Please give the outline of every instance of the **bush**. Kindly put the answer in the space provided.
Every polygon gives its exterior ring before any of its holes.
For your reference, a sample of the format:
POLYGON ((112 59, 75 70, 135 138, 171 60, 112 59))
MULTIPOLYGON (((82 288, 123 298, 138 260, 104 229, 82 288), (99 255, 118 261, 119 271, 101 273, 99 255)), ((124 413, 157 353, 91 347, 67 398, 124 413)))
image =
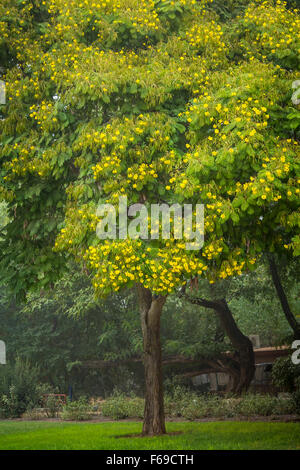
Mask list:
POLYGON ((237 407, 237 412, 242 415, 247 416, 261 415, 262 416, 269 416, 276 413, 277 403, 278 399, 275 397, 267 395, 262 395, 258 394, 254 395, 248 394, 250 395, 245 395, 239 403, 237 407))
POLYGON ((292 414, 295 413, 295 408, 293 400, 291 395, 286 398, 277 398, 277 401, 275 410, 273 414, 280 415, 288 414, 292 414))
POLYGON ((167 395, 165 401, 165 409, 166 415, 182 417, 189 420, 201 419, 210 417, 219 418, 230 418, 238 415, 251 416, 259 415, 264 416, 286 414, 291 414, 295 412, 295 401, 292 397, 280 398, 268 395, 258 395, 247 394, 238 398, 223 398, 217 395, 211 394, 205 394, 197 395, 196 393, 190 392, 180 387, 176 387, 172 395, 167 395))
POLYGON ((294 410, 295 413, 299 415, 300 415, 300 377, 297 377, 296 381, 295 382, 295 386, 296 390, 292 393, 292 399, 294 410))
POLYGON ((102 412, 103 416, 109 417, 115 420, 129 418, 142 418, 144 413, 144 400, 140 398, 136 397, 128 398, 123 395, 124 394, 116 393, 114 395, 105 401, 102 407, 102 412))
POLYGON ((8 365, 1 369, 0 386, 0 415, 5 418, 13 418, 21 416, 28 408, 33 408, 40 404, 42 389, 38 382, 39 371, 37 367, 32 367, 29 362, 17 359, 14 365, 8 365))
POLYGON ((183 416, 183 410, 187 408, 197 397, 196 393, 189 390, 185 386, 176 385, 165 397, 165 413, 170 416, 179 417, 183 416))
POLYGON ((8 393, 2 395, 1 399, 0 410, 0 416, 3 418, 12 418, 20 416, 26 409, 25 403, 21 400, 19 398, 16 391, 16 387, 12 384, 8 389, 8 393))
POLYGON ((177 386, 171 394, 166 395, 165 402, 165 410, 166 414, 172 416, 183 417, 190 420, 208 417, 229 417, 234 415, 232 405, 230 405, 229 401, 223 399, 218 396, 207 393, 198 395, 194 392, 187 389, 185 387, 177 386))
MULTIPOLYGON (((269 395, 255 394, 246 394, 241 397, 224 398, 214 394, 203 394, 199 395, 184 388, 178 386, 170 393, 166 394, 165 399, 165 415, 169 417, 180 417, 192 421, 197 419, 210 418, 231 418, 240 415, 249 417, 254 416, 264 416, 290 414, 295 413, 299 402, 300 394, 296 396, 278 397, 269 395)), ((143 418, 144 400, 136 397, 129 398, 120 393, 116 393, 102 404, 102 415, 116 420, 128 418, 143 418)))
POLYGON ((283 357, 277 359, 274 363, 272 369, 272 381, 275 386, 282 391, 291 392, 295 391, 296 387, 296 381, 300 374, 299 367, 292 363, 291 357, 283 357))
POLYGON ((231 417, 235 415, 235 406, 233 406, 234 402, 226 400, 216 395, 207 394, 195 398, 186 406, 182 409, 182 416, 189 420, 210 417, 216 417, 220 418, 227 417, 231 417))
POLYGON ((136 397, 128 400, 127 405, 128 413, 128 417, 131 418, 140 418, 142 419, 144 415, 144 399, 136 397))
POLYGON ((294 407, 294 412, 299 415, 300 415, 300 390, 298 390, 292 394, 292 398, 294 407))
POLYGON ((204 400, 203 399, 198 397, 199 398, 195 398, 189 403, 182 407, 181 415, 185 418, 192 421, 196 419, 205 418, 208 414, 208 409, 204 400))
POLYGON ((64 407, 63 405, 63 410, 61 416, 62 420, 81 421, 90 420, 92 417, 91 412, 92 414, 92 406, 88 402, 86 398, 82 397, 77 401, 68 402, 64 407))
POLYGON ((43 410, 44 409, 36 408, 35 408, 27 410, 24 414, 23 412, 22 418, 28 420, 41 420, 45 418, 45 414, 43 410))
POLYGON ((49 395, 47 398, 45 405, 45 411, 48 418, 54 418, 58 416, 59 411, 61 411, 63 406, 61 401, 57 396, 53 395, 49 395))

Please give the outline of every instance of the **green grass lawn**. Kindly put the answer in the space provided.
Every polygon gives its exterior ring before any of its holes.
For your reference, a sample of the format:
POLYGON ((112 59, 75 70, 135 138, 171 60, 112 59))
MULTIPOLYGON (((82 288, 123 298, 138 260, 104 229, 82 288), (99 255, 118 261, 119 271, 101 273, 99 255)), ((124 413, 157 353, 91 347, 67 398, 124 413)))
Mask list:
POLYGON ((141 423, 123 422, 91 423, 42 422, 38 421, 32 422, 0 421, 0 450, 7 450, 145 450, 149 449, 156 450, 209 450, 288 449, 300 449, 300 423, 245 422, 217 422, 195 423, 187 422, 167 423, 167 432, 181 431, 182 434, 151 438, 126 437, 129 433, 141 433, 141 423))

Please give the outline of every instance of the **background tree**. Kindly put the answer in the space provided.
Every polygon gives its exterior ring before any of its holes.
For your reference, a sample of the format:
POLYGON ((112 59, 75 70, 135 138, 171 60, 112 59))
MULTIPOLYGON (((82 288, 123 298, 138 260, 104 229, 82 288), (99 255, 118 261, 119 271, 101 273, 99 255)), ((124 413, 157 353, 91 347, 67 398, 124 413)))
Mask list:
POLYGON ((242 333, 236 322, 225 298, 227 289, 224 289, 224 283, 218 283, 219 285, 213 289, 210 289, 210 299, 188 295, 184 289, 181 295, 184 295, 184 298, 194 305, 214 310, 219 320, 222 330, 229 338, 234 348, 236 354, 234 358, 223 357, 220 361, 225 370, 230 375, 230 387, 229 391, 235 393, 240 394, 248 390, 255 373, 255 358, 252 343, 249 338, 242 333))
MULTIPOLYGON (((294 335, 294 339, 296 340, 300 339, 300 325, 297 319, 294 315, 291 309, 290 303, 288 299, 284 288, 282 282, 281 277, 278 266, 280 264, 277 260, 274 254, 269 254, 268 258, 269 268, 273 283, 281 305, 282 309, 287 320, 293 331, 294 335)), ((281 266, 283 264, 281 260, 281 266)), ((296 266, 299 268, 299 265, 296 266)))
MULTIPOLYGON (((18 357, 38 368, 40 382, 56 388, 62 393, 68 393, 68 387, 72 385, 74 398, 83 395, 108 397, 115 388, 127 394, 133 391, 139 395, 144 393, 142 363, 142 336, 140 331, 136 296, 134 289, 111 295, 104 300, 95 300, 93 289, 88 278, 74 268, 56 284, 53 290, 28 295, 27 304, 18 305, 10 299, 6 288, 2 285, 0 305, 0 338, 6 341, 8 361, 12 366, 18 357)), ((229 360, 227 353, 236 349, 221 327, 217 317, 211 309, 196 308, 189 302, 171 295, 167 300, 161 326, 162 355, 164 363, 164 379, 168 383, 174 378, 192 386, 190 377, 201 374, 203 370, 221 371, 239 377, 239 362, 229 360)), ((281 310, 280 303, 274 293, 267 266, 262 266, 251 274, 241 276, 228 283, 226 297, 236 323, 245 336, 259 334, 261 347, 290 344, 292 331, 281 310)), ((289 275, 285 272, 285 289, 295 312, 298 304, 298 285, 292 269, 289 275)), ((201 281, 198 291, 193 291, 194 296, 210 298, 210 287, 201 281)))
MULTIPOLYGON (((281 305, 271 278, 267 261, 265 258, 265 262, 260 265, 256 271, 234 279, 230 283, 228 294, 229 304, 235 314, 235 318, 242 331, 247 335, 259 334, 262 347, 269 346, 277 346, 291 343, 293 339, 293 331, 290 325, 282 311, 281 305)), ((287 263, 282 260, 281 265, 281 274, 284 281, 284 288, 292 310, 295 312, 299 312, 299 277, 297 273, 299 268, 298 259, 291 263, 287 263)))

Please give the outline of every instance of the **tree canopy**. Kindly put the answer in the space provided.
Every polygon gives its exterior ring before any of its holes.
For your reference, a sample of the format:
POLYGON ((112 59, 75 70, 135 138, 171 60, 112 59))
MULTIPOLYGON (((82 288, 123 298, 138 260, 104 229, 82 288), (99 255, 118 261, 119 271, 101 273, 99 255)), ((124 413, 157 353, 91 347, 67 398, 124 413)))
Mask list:
POLYGON ((300 19, 298 11, 285 2, 269 0, 231 1, 230 13, 214 0, 81 1, 68 0, 22 1, 4 0, 0 7, 1 56, 3 65, 2 78, 6 82, 7 104, 1 107, 0 195, 8 203, 9 220, 6 239, 1 242, 3 272, 17 292, 52 284, 64 270, 67 258, 71 255, 93 273, 93 286, 100 296, 137 283, 157 294, 168 295, 192 277, 203 276, 212 282, 253 269, 262 251, 284 251, 289 255, 299 255, 299 147, 300 111, 291 98, 300 63, 300 19), (205 245, 201 251, 186 251, 184 240, 99 240, 96 234, 98 204, 108 202, 115 203, 120 196, 127 196, 129 205, 140 201, 148 206, 152 203, 205 203, 205 245))

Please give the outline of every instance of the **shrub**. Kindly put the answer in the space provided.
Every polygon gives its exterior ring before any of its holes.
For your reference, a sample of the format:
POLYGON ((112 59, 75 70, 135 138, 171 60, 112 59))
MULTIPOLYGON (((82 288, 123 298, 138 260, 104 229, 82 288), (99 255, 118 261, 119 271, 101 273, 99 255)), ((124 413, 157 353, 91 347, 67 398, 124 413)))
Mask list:
POLYGON ((204 394, 198 395, 178 388, 172 395, 167 395, 165 402, 165 409, 166 415, 173 416, 181 416, 188 420, 192 420, 212 417, 219 418, 229 418, 237 415, 252 416, 258 415, 263 416, 286 414, 290 414, 295 412, 295 403, 291 397, 285 398, 279 398, 268 395, 258 395, 247 394, 238 398, 223 398, 217 395, 209 394, 204 394))
POLYGON ((242 399, 239 403, 237 407, 237 412, 242 415, 247 416, 252 416, 256 415, 267 416, 275 414, 276 410, 277 402, 277 398, 272 396, 256 394, 257 395, 248 394, 250 395, 244 395, 242 399))
POLYGON ((274 414, 282 415, 287 414, 292 414, 295 412, 295 408, 294 403, 292 397, 292 395, 291 395, 286 398, 277 398, 276 408, 274 414))
POLYGON ((178 405, 173 399, 170 395, 165 395, 164 400, 165 415, 175 417, 181 416, 181 415, 178 405))
POLYGON ((197 399, 193 399, 190 403, 185 405, 182 409, 182 416, 187 419, 192 421, 193 420, 206 417, 207 415, 207 407, 204 400, 199 398, 197 399))
MULTIPOLYGON (((165 399, 165 415, 171 417, 181 417, 192 421, 197 419, 210 418, 230 418, 240 415, 249 417, 258 415, 263 416, 290 414, 294 414, 299 400, 299 395, 283 397, 278 398, 274 396, 258 394, 246 394, 241 397, 224 398, 214 394, 204 394, 198 395, 182 387, 177 387, 170 393, 166 394, 165 399)), ((105 401, 102 407, 102 415, 116 420, 128 418, 143 418, 144 399, 133 397, 129 398, 120 393, 116 393, 105 401)))
POLYGON ((129 418, 142 418, 144 413, 144 400, 140 398, 136 397, 128 398, 121 394, 117 392, 111 397, 107 399, 104 403, 102 407, 102 412, 103 416, 109 417, 115 420, 129 418))
POLYGON ((61 411, 63 405, 60 399, 54 395, 49 395, 47 398, 45 405, 45 411, 48 418, 54 418, 58 416, 59 411, 61 411))
POLYGON ((183 416, 184 410, 197 398, 197 394, 189 390, 185 387, 178 385, 166 395, 165 400, 165 413, 171 416, 178 417, 183 416))
POLYGON ((62 420, 81 421, 88 420, 92 418, 92 406, 88 402, 86 398, 82 397, 77 401, 68 402, 64 407, 63 405, 63 410, 61 416, 62 420))
POLYGON ((294 407, 294 412, 299 415, 300 415, 300 390, 296 390, 292 395, 292 399, 294 407))
POLYGON ((20 416, 26 409, 26 406, 24 402, 20 400, 17 394, 15 385, 10 385, 8 389, 8 393, 2 395, 1 400, 0 415, 4 418, 12 418, 20 416))
POLYGON ((41 420, 45 418, 45 413, 43 410, 43 409, 38 408, 34 408, 32 409, 28 409, 24 414, 23 412, 22 418, 28 420, 41 420))
POLYGON ((296 390, 292 393, 292 399, 294 411, 296 414, 300 415, 300 377, 297 377, 296 381, 295 382, 295 386, 296 390))
POLYGON ((182 412, 182 416, 189 420, 210 417, 216 417, 220 418, 225 417, 231 417, 235 415, 235 400, 227 400, 220 397, 216 395, 205 394, 194 398, 183 408, 182 412))
POLYGON ((0 416, 7 418, 13 418, 21 416, 27 409, 39 405, 41 397, 41 387, 38 383, 39 370, 35 367, 31 366, 29 362, 17 359, 14 365, 7 365, 4 370, 1 370, 0 385, 0 416))
POLYGON ((283 357, 277 359, 274 363, 272 369, 272 381, 275 386, 276 387, 281 390, 289 392, 293 392, 296 387, 295 382, 300 374, 299 367, 292 363, 291 357, 283 357))
POLYGON ((144 415, 144 399, 137 397, 128 400, 127 405, 128 413, 128 417, 131 418, 140 418, 142 419, 144 415))

